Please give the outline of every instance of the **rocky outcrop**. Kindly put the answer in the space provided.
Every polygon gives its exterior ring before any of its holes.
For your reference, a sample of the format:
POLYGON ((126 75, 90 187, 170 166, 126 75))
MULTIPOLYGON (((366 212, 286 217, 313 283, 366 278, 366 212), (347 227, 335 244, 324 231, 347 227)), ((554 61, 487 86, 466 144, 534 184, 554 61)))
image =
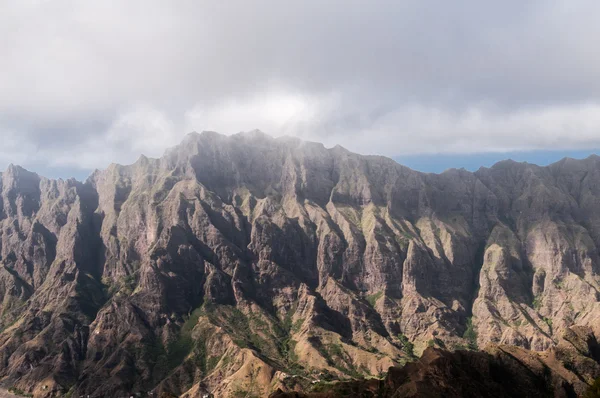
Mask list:
POLYGON ((264 396, 280 387, 283 391, 305 389, 316 379, 339 379, 383 373, 414 358, 429 346, 450 349, 485 347, 490 344, 519 347, 546 353, 556 349, 575 324, 600 336, 600 258, 600 157, 578 161, 567 159, 547 167, 506 161, 479 171, 450 170, 439 175, 418 173, 386 158, 356 154, 290 138, 274 139, 257 131, 228 137, 207 132, 191 135, 159 159, 141 158, 131 166, 112 165, 83 182, 45 179, 14 165, 0 175, 0 297, 0 374, 5 383, 43 398, 70 393, 95 397, 148 392, 195 396, 206 390, 220 397, 246 393, 264 396))
POLYGON ((538 353, 514 346, 490 345, 482 352, 468 351, 460 351, 450 352, 434 348, 427 348, 419 360, 397 368, 391 368, 384 380, 367 379, 333 383, 319 383, 313 386, 313 392, 304 393, 277 391, 271 394, 269 398, 335 398, 339 397, 388 398, 433 397, 457 398, 500 397, 572 397, 583 396, 591 390, 590 385, 596 380, 600 381, 600 346, 589 329, 580 327, 572 327, 556 347, 542 353, 538 353))

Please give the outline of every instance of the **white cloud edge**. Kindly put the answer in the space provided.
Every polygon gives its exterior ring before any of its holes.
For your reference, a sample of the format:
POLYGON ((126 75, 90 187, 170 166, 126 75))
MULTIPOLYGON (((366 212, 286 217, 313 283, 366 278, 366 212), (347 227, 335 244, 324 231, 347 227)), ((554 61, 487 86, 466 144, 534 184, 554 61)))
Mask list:
MULTIPOLYGON (((85 169, 103 168, 112 162, 127 164, 133 162, 142 154, 153 157, 160 157, 165 149, 179 143, 187 132, 208 130, 231 134, 256 128, 274 136, 289 135, 312 141, 319 141, 330 147, 340 144, 353 152, 391 156, 443 153, 451 154, 540 150, 600 148, 600 104, 592 103, 548 106, 505 113, 484 105, 471 107, 459 112, 414 105, 400 107, 370 121, 367 128, 350 129, 335 123, 347 109, 340 105, 341 98, 334 94, 319 96, 281 92, 259 94, 244 101, 232 99, 207 107, 196 106, 177 119, 150 105, 139 105, 120 114, 106 131, 92 135, 81 134, 81 140, 64 146, 56 145, 46 148, 40 147, 15 131, 2 130, 3 144, 0 149, 0 162, 42 165, 64 168, 85 169)), ((358 119, 364 116, 356 109, 358 119)))

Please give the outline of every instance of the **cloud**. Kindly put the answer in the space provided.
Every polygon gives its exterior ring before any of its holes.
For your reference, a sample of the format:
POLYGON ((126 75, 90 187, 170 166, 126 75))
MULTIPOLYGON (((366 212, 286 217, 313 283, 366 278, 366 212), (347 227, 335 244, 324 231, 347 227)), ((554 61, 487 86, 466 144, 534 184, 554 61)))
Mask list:
MULTIPOLYGON (((440 108, 425 107, 418 105, 399 108, 381 117, 371 121, 364 129, 354 131, 349 140, 351 148, 359 152, 376 154, 395 155, 431 154, 440 153, 468 154, 486 152, 498 152, 590 148, 600 148, 600 104, 588 104, 558 105, 503 112, 493 108, 477 105, 455 112, 440 108), (408 139, 399 141, 398 137, 407 137, 408 139)), ((345 132, 337 132, 328 137, 333 141, 343 139, 345 132)))
POLYGON ((272 0, 214 2, 141 0, 121 1, 8 0, 0 3, 0 164, 19 163, 29 166, 80 169, 102 168, 112 161, 128 163, 140 155, 159 156, 167 146, 174 145, 189 131, 213 130, 230 133, 257 128, 274 135, 290 134, 332 145, 340 144, 358 152, 397 155, 412 153, 469 153, 485 151, 600 147, 600 53, 595 49, 600 32, 596 19, 600 4, 593 1, 510 1, 498 3, 467 1, 429 3, 414 1, 305 0, 284 2, 272 0))

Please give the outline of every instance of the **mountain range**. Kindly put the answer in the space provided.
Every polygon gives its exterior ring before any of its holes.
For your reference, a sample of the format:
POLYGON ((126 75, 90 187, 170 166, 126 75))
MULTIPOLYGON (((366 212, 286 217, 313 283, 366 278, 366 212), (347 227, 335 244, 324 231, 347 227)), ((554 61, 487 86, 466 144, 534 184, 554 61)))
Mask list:
POLYGON ((5 387, 35 397, 201 396, 209 393, 217 397, 293 396, 293 391, 314 391, 311 396, 338 396, 334 388, 357 388, 363 396, 420 396, 427 391, 439 391, 440 396, 476 396, 487 389, 506 389, 493 396, 512 396, 510 388, 528 388, 542 396, 574 396, 583 394, 600 374, 600 234, 600 156, 577 160, 567 158, 546 167, 507 161, 474 172, 452 169, 440 174, 419 173, 382 156, 365 156, 289 137, 275 138, 256 131, 227 136, 212 132, 192 133, 158 159, 143 157, 130 166, 113 164, 84 181, 47 179, 13 164, 0 175, 0 376, 5 387), (475 389, 462 391, 448 381, 459 372, 475 389), (490 378, 490 368, 515 384, 490 378))

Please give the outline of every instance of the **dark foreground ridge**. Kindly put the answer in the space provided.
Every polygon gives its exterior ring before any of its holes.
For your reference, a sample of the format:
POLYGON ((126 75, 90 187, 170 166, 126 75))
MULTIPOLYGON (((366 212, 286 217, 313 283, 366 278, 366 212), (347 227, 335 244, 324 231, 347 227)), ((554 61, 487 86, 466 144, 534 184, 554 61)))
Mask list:
MULTIPOLYGON (((265 397, 275 391, 308 390, 324 381, 383 377, 390 367, 399 367, 418 358, 427 346, 452 351, 515 347, 540 359, 578 393, 600 376, 588 355, 586 371, 560 359, 565 371, 555 370, 549 357, 578 326, 588 335, 600 336, 600 158, 567 159, 546 167, 506 161, 479 171, 450 170, 440 175, 417 173, 385 157, 356 155, 340 147, 334 148, 290 138, 275 139, 258 132, 228 136, 207 132, 191 135, 159 159, 140 158, 133 166, 111 165, 83 182, 46 179, 14 165, 0 175, 0 377, 4 387, 37 397, 108 397, 167 394, 194 397, 209 393, 217 397, 265 397)), ((444 361, 495 361, 482 354, 445 354, 431 350, 444 361)))
POLYGON ((538 354, 513 346, 493 346, 482 352, 466 351, 450 352, 434 348, 427 348, 420 359, 401 367, 391 368, 385 379, 358 380, 328 384, 322 383, 313 387, 314 392, 304 393, 276 391, 269 398, 336 398, 346 397, 379 398, 437 397, 450 398, 508 397, 597 397, 600 392, 600 378, 592 389, 585 381, 600 370, 600 347, 594 337, 588 334, 581 328, 574 329, 581 334, 571 333, 572 343, 566 342, 544 354, 538 354))

